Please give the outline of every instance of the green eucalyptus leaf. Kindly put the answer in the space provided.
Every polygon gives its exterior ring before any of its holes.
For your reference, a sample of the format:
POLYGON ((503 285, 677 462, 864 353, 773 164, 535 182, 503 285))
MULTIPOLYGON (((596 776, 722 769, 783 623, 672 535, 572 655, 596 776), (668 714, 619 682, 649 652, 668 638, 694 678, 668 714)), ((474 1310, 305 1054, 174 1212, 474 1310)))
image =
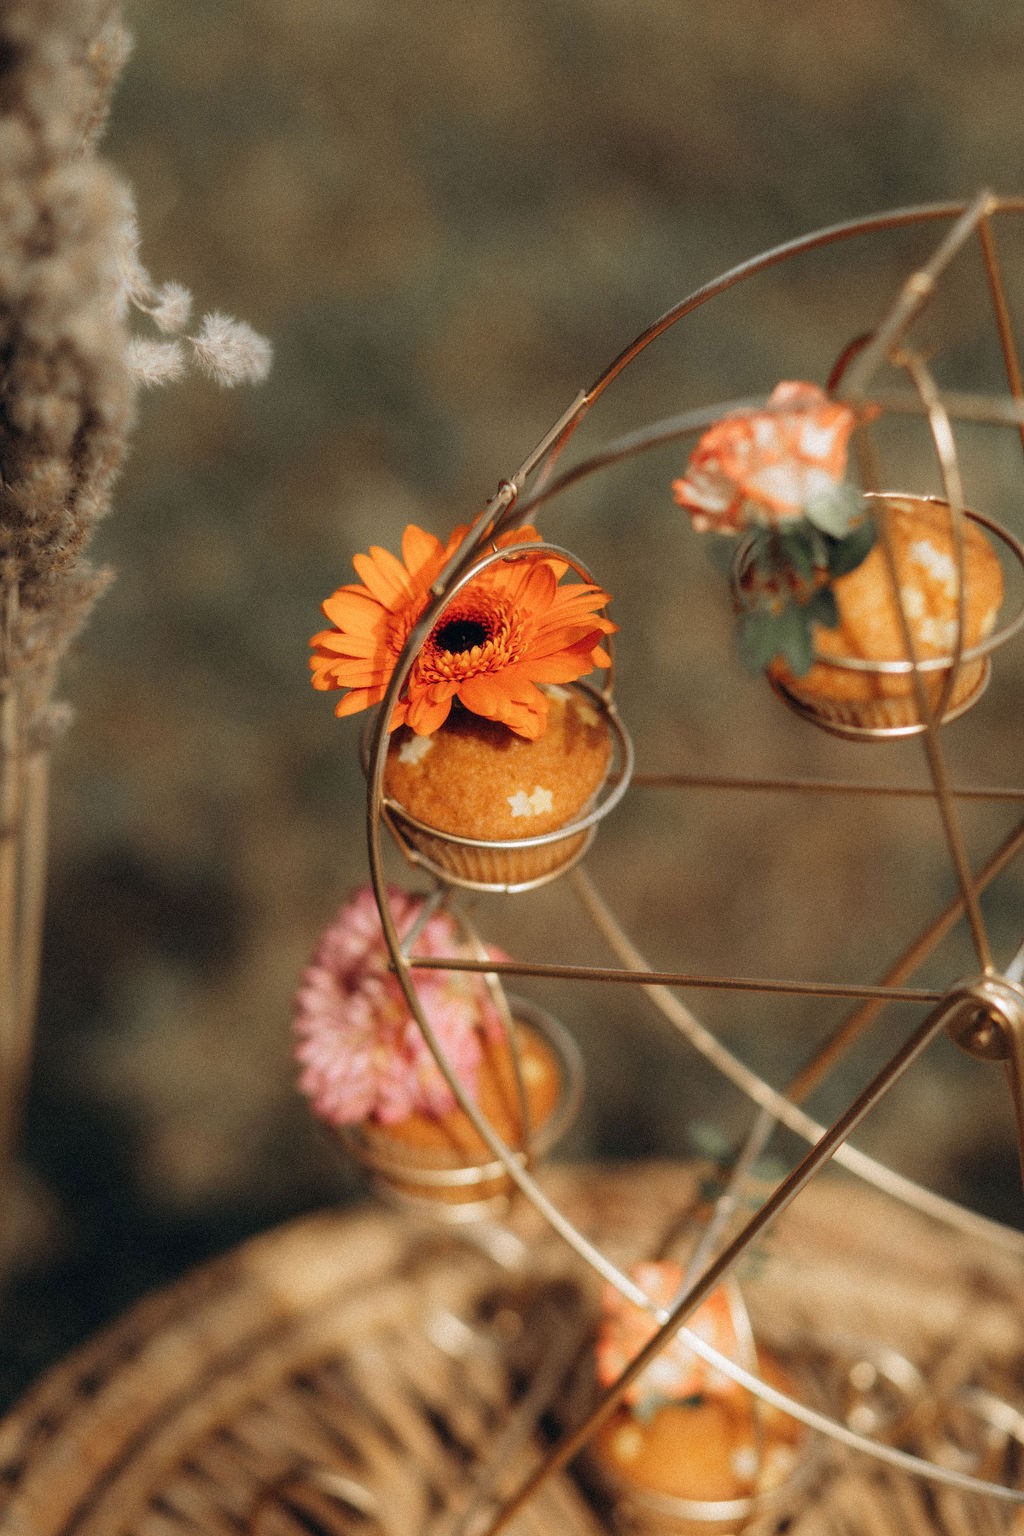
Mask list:
POLYGON ((786 660, 794 673, 799 676, 805 674, 811 667, 813 660, 813 648, 811 636, 811 621, 807 606, 788 605, 778 617, 775 628, 776 645, 774 654, 781 654, 786 660))
POLYGON ((844 538, 861 509, 861 499, 859 493, 850 485, 845 482, 836 486, 830 491, 809 501, 804 508, 808 522, 834 538, 844 538))
POLYGON ((739 626, 739 649, 741 661, 746 670, 755 673, 763 670, 780 650, 779 637, 781 619, 788 610, 784 609, 781 614, 777 615, 764 610, 750 610, 741 615, 739 626))
POLYGON ((866 517, 841 540, 833 540, 829 542, 828 565, 830 574, 834 579, 848 573, 858 567, 866 557, 876 542, 877 530, 873 519, 866 517))
POLYGON ((816 592, 806 606, 805 610, 809 620, 820 624, 828 628, 835 628, 839 622, 839 615, 838 604, 833 590, 829 587, 823 587, 816 592))
POLYGON ((819 569, 827 568, 829 563, 829 552, 830 544, 834 542, 820 530, 807 523, 808 538, 814 561, 815 567, 819 569))
POLYGON ((759 580, 770 581, 777 575, 778 563, 774 541, 766 531, 759 529, 752 542, 751 557, 753 567, 759 580))
POLYGON ((797 574, 812 581, 815 568, 815 557, 813 537, 814 530, 805 523, 781 533, 779 537, 780 546, 788 563, 797 574))

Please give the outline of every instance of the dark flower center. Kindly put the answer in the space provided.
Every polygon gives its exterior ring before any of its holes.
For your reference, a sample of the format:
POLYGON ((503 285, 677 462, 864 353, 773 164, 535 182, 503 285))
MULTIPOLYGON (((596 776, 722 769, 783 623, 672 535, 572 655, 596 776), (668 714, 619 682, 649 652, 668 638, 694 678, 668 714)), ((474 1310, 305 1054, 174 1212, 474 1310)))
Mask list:
POLYGON ((456 617, 439 625, 434 632, 433 641, 436 647, 450 653, 470 652, 475 646, 483 645, 490 637, 490 629, 480 621, 467 617, 456 617))

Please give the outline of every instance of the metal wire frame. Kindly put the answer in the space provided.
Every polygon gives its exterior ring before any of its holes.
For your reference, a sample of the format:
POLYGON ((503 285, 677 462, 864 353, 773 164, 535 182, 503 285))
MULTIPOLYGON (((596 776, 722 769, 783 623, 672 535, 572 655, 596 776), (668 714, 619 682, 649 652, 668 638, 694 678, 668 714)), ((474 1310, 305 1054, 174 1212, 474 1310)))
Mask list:
MULTIPOLYGON (((947 993, 868 1087, 826 1133, 798 1113, 801 1132, 814 1143, 805 1158, 725 1249, 706 1267, 668 1317, 654 1310, 637 1288, 565 1221, 464 1095, 418 1003, 409 959, 403 954, 388 906, 380 842, 382 784, 388 720, 419 650, 445 603, 481 567, 481 552, 497 534, 519 525, 541 505, 591 472, 673 437, 700 430, 733 406, 695 413, 633 434, 555 479, 555 463, 588 410, 624 368, 662 333, 715 295, 793 256, 867 233, 891 231, 911 224, 952 220, 954 225, 927 264, 911 275, 873 335, 850 359, 842 394, 857 406, 871 405, 869 387, 874 371, 885 359, 906 367, 916 396, 895 406, 927 416, 952 514, 960 556, 961 591, 963 497, 950 419, 961 412, 964 419, 1016 423, 1024 445, 1024 388, 990 224, 996 214, 1024 212, 1024 199, 1001 199, 986 191, 970 204, 941 204, 899 210, 839 225, 776 248, 728 272, 675 306, 632 342, 574 402, 479 514, 464 547, 453 556, 432 589, 433 599, 412 632, 380 708, 371 743, 367 806, 370 871, 388 944, 405 997, 456 1099, 511 1178, 577 1253, 635 1303, 655 1312, 660 1329, 577 1435, 557 1446, 486 1530, 491 1536, 504 1527, 535 1489, 570 1458, 619 1400, 624 1389, 768 1225, 832 1156, 848 1161, 847 1136, 960 1009, 975 1008, 1000 981, 1004 991, 986 1003, 1006 1027, 1008 1038, 1018 1038, 1008 1021, 1024 1003, 1020 988, 997 977, 979 905, 980 884, 968 866, 953 791, 932 710, 925 695, 884 526, 883 546, 907 644, 932 784, 960 889, 955 914, 966 913, 982 972, 976 981, 947 993), (1013 404, 937 394, 922 359, 903 346, 907 328, 933 295, 948 265, 974 234, 980 242, 1013 404)), ((1024 1501, 1024 1494, 922 1462, 825 1420, 817 1426, 832 1437, 931 1478, 1014 1502, 1024 1501)), ((809 1423, 816 1417, 688 1334, 693 1350, 765 1400, 809 1423)), ((886 986, 845 991, 866 1000, 854 1029, 846 1026, 840 1047, 831 1042, 829 1061, 861 1031, 869 1009, 895 997, 924 997, 922 989, 886 986)), ((742 1086, 761 1107, 764 1124, 792 1123, 792 1104, 750 1074, 742 1086)), ((687 978, 640 968, 623 973, 591 971, 595 980, 628 979, 656 989, 660 1007, 687 978)), ((1024 823, 990 861, 993 870, 1015 856, 1024 834, 1024 823)), ((517 973, 580 976, 582 967, 522 967, 517 973)), ((952 672, 962 661, 962 595, 952 672)), ((787 983, 730 982, 764 990, 787 987, 787 983)), ((942 918, 921 939, 926 949, 943 924, 942 918)), ((867 490, 877 488, 865 450, 867 490)), ((813 1062, 803 1075, 808 1081, 823 1069, 813 1062)), ((903 1199, 907 1192, 896 1181, 889 1189, 903 1199)))
MULTIPOLYGON (((567 966, 518 961, 501 962, 498 973, 556 980, 632 983, 638 985, 665 1019, 710 1065, 744 1094, 765 1115, 814 1146, 827 1129, 807 1115, 798 1105, 890 1001, 939 1001, 940 993, 898 987, 898 982, 914 970, 963 914, 962 900, 956 896, 887 972, 884 985, 869 988, 826 984, 699 976, 655 971, 623 929, 584 872, 576 869, 568 877, 593 923, 621 962, 621 968, 567 966), (812 996, 857 995, 862 1004, 821 1048, 784 1093, 772 1087, 725 1047, 674 993, 680 986, 812 996)), ((1024 1233, 985 1218, 918 1185, 846 1143, 835 1151, 835 1161, 870 1185, 954 1229, 973 1233, 1008 1251, 1024 1256, 1024 1233)), ((979 884, 986 887, 1024 847, 1024 823, 1003 842, 978 873, 979 884)), ((414 968, 477 968, 473 962, 426 959, 414 962, 414 968)))

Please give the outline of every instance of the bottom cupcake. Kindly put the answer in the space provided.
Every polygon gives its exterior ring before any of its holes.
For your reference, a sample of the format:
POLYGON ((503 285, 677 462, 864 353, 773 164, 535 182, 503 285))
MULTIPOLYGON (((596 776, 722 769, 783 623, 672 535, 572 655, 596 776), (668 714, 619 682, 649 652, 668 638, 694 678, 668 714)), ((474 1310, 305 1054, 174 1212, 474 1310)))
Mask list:
MULTIPOLYGON (((807 1435, 803 1426, 703 1362, 678 1334, 627 1390, 620 1405, 596 1433, 588 1449, 588 1468, 605 1495, 613 1499, 616 1521, 623 1529, 658 1536, 685 1536, 738 1531, 753 1516, 783 1505, 799 1485, 807 1435)), ((689 1320, 690 1330, 775 1388, 789 1393, 792 1384, 780 1365, 749 1338, 745 1312, 734 1286, 718 1288, 689 1320)), ((653 1318, 609 1288, 606 1292, 597 1350, 597 1376, 601 1386, 610 1386, 655 1330, 653 1318)), ((636 1265, 631 1276, 657 1305, 668 1306, 680 1291, 685 1274, 677 1264, 660 1262, 636 1265)))
MULTIPOLYGON (((315 1111, 388 1194, 434 1207, 449 1219, 462 1220, 493 1212, 505 1204, 513 1181, 457 1102, 430 1049, 393 971, 374 896, 367 886, 342 908, 326 931, 303 978, 295 1006, 296 1055, 302 1067, 299 1084, 315 1111)), ((570 1037, 548 1016, 525 1001, 506 1002, 498 989, 478 973, 425 969, 413 973, 420 1006, 460 1085, 506 1145, 527 1158, 549 1147, 569 1122, 579 1097, 579 1059, 570 1037)), ((411 947, 414 958, 504 958, 499 951, 470 942, 450 914, 439 912, 422 921, 423 899, 392 888, 387 901, 401 939, 419 927, 411 947)))

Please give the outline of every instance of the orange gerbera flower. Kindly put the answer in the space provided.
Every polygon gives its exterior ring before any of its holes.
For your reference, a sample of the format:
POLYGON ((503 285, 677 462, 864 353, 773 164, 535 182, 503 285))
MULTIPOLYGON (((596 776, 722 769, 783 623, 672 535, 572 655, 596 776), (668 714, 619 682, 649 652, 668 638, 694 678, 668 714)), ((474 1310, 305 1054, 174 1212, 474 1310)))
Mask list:
MULTIPOLYGON (((539 738, 546 724, 548 700, 537 684, 565 684, 610 661, 600 641, 617 627, 598 612, 610 595, 586 582, 559 585, 568 568, 565 562, 540 553, 494 564, 463 588, 441 614, 415 661, 403 695, 394 708, 389 729, 408 724, 418 735, 430 735, 444 723, 456 698, 473 713, 501 722, 526 739, 539 738)), ((312 683, 318 690, 348 689, 335 710, 342 717, 380 702, 411 630, 430 600, 429 588, 467 533, 465 526, 456 529, 445 544, 412 524, 402 538, 402 561, 378 545, 352 562, 363 583, 343 586, 324 602, 323 610, 333 627, 313 636, 312 683)), ((496 547, 540 540, 537 530, 528 527, 498 536, 496 547)))

